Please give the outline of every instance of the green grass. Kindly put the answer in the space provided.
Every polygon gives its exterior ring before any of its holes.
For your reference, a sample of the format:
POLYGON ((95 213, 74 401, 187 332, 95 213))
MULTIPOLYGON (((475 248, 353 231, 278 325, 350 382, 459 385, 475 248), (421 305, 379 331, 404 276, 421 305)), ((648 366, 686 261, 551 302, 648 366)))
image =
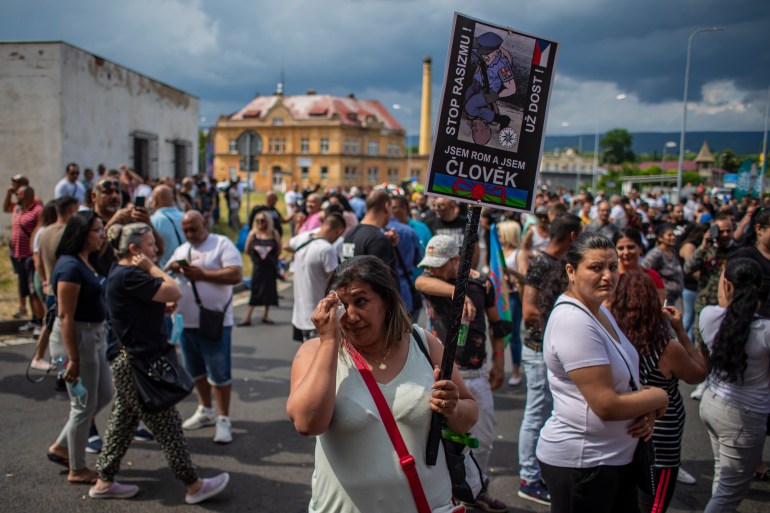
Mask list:
POLYGON ((0 246, 0 295, 6 296, 7 295, 16 296, 17 284, 16 276, 13 269, 9 254, 10 252, 10 247, 4 244, 0 246))

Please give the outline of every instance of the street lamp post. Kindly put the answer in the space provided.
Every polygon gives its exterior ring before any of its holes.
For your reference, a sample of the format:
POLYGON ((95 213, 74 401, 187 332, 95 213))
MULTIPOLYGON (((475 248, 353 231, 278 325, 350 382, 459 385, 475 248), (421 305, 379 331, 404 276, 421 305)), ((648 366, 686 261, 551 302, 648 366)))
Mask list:
POLYGON ((690 64, 691 58, 691 50, 693 38, 698 34, 704 32, 714 32, 726 30, 723 27, 711 27, 696 30, 691 33, 688 39, 684 86, 683 105, 683 110, 679 148, 679 159, 677 169, 677 204, 681 196, 685 142, 688 92, 690 64))
POLYGON ((674 141, 669 141, 665 143, 665 144, 662 151, 661 161, 665 163, 666 148, 673 148, 677 146, 677 143, 674 141))
POLYGON ((392 106, 394 110, 405 110, 407 114, 407 128, 405 136, 406 149, 407 157, 407 178, 411 178, 411 154, 410 147, 408 143, 408 133, 410 129, 411 119, 411 109, 407 107, 403 106, 399 104, 393 104, 392 106))
MULTIPOLYGON (((594 151, 593 166, 592 189, 593 193, 596 194, 596 186, 598 171, 598 162, 599 140, 599 122, 601 115, 603 104, 600 104, 597 109, 595 120, 595 130, 594 151)), ((626 94, 618 94, 614 99, 618 101, 628 98, 626 94)))
MULTIPOLYGON (((576 177, 575 192, 576 196, 579 192, 581 175, 580 168, 580 164, 576 168, 576 177)), ((582 133, 578 135, 578 154, 582 159, 582 133)), ((561 123, 561 127, 569 127, 570 123, 565 121, 561 123)))

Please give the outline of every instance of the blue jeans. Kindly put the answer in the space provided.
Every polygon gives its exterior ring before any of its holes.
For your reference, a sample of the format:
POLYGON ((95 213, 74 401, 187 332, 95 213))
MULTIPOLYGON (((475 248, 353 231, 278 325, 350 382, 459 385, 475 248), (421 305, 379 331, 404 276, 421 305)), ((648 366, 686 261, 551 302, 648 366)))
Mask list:
POLYGON ((231 338, 232 326, 223 326, 222 337, 219 341, 213 341, 198 335, 198 329, 186 327, 183 331, 180 345, 185 367, 195 381, 206 376, 210 384, 214 386, 225 386, 231 384, 231 338))
POLYGON ((514 367, 519 367, 521 363, 522 357, 521 325, 522 317, 522 304, 518 293, 509 295, 509 305, 511 313, 511 318, 513 327, 509 342, 509 347, 511 354, 512 363, 514 367))
POLYGON ((712 486, 712 496, 703 513, 712 513, 736 510, 749 490, 755 469, 761 461, 763 445, 765 438, 767 414, 752 411, 732 405, 707 389, 700 402, 700 416, 710 436, 715 463, 714 478, 712 486))
POLYGON ((553 401, 547 378, 547 372, 542 352, 533 350, 525 346, 522 349, 522 360, 527 388, 525 408, 519 435, 519 446, 520 479, 527 482, 538 482, 541 478, 541 470, 535 453, 540 432, 552 410, 553 401))
POLYGON ((685 288, 682 290, 683 308, 683 322, 684 328, 690 340, 694 342, 693 336, 693 332, 695 316, 695 302, 697 295, 697 291, 692 291, 685 288))

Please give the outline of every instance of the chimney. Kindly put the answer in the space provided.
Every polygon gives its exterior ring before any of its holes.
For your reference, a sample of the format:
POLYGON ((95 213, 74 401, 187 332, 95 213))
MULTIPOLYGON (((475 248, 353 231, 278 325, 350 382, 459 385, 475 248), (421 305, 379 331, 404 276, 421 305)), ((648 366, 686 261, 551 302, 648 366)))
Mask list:
POLYGON ((419 148, 418 155, 426 155, 430 154, 432 144, 431 121, 431 58, 427 55, 423 61, 422 99, 421 106, 420 129, 419 148))

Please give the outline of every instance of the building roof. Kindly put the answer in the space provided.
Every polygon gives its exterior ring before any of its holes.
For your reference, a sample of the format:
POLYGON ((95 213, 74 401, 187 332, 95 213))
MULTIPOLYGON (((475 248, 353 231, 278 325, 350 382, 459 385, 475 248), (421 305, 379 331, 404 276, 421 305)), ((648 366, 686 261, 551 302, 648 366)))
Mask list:
MULTIPOLYGON (((678 161, 653 161, 647 162, 640 163, 638 167, 643 170, 654 166, 660 167, 659 168, 664 171, 676 171, 678 168, 678 161)), ((683 172, 693 171, 697 171, 697 166, 695 161, 691 161, 685 160, 683 163, 683 172)))
POLYGON ((102 57, 82 48, 62 40, 28 40, 12 41, 0 41, 0 45, 60 45, 69 47, 86 54, 90 55, 95 59, 105 61, 156 83, 174 90, 193 98, 199 99, 199 97, 179 88, 128 67, 106 58, 102 57))
POLYGON ((338 120, 342 125, 355 126, 365 126, 374 122, 382 124, 382 128, 392 130, 402 130, 404 129, 379 101, 358 99, 352 96, 344 97, 326 95, 306 94, 308 95, 288 96, 277 95, 269 96, 257 96, 233 115, 229 116, 229 120, 263 119, 274 107, 281 104, 289 110, 293 119, 298 121, 315 119, 338 120))
POLYGON ((707 141, 704 140, 703 144, 694 162, 703 163, 714 163, 715 160, 708 146, 707 141))

